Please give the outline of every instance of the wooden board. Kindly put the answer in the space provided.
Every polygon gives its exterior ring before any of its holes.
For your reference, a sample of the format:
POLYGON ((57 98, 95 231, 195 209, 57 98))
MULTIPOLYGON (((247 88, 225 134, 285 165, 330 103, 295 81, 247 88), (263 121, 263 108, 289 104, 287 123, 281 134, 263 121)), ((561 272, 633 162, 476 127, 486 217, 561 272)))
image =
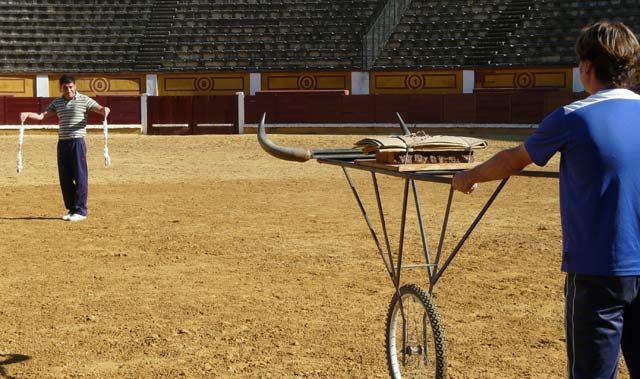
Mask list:
POLYGON ((376 167, 401 172, 428 171, 459 170, 464 170, 472 168, 480 164, 475 162, 471 163, 449 163, 427 164, 389 164, 376 162, 375 160, 355 160, 354 163, 366 166, 376 167))

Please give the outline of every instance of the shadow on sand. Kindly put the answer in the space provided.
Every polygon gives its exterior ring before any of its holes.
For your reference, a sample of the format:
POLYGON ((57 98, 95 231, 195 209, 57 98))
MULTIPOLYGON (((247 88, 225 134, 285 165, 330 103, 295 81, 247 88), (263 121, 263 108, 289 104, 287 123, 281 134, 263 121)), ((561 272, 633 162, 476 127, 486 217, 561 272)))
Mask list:
POLYGON ((0 378, 13 379, 14 377, 8 374, 5 368, 5 366, 25 361, 30 359, 30 357, 25 355, 17 354, 0 354, 0 378))

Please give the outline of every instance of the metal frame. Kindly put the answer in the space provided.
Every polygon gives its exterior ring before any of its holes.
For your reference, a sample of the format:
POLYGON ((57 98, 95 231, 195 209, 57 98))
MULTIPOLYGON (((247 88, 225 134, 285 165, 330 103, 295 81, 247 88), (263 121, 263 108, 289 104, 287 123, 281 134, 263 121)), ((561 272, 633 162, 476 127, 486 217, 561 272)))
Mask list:
MULTIPOLYGON (((451 184, 453 175, 458 170, 401 172, 378 167, 367 166, 355 163, 351 160, 325 159, 319 158, 318 163, 337 165, 341 167, 365 220, 387 271, 401 301, 401 297, 399 291, 402 268, 426 268, 429 280, 429 295, 433 292, 435 286, 466 241, 502 190, 509 178, 505 178, 500 182, 466 231, 451 252, 443 254, 443 244, 445 239, 454 193, 453 187, 449 186, 449 193, 436 253, 433 260, 428 246, 427 235, 424 224, 422 207, 419 198, 416 181, 421 181, 451 184), (397 261, 394 267, 394 256, 385 219, 378 181, 378 174, 382 174, 399 177, 404 179, 403 201, 397 261), (425 260, 425 264, 403 266, 404 243, 410 188, 416 209, 425 260), (371 173, 384 241, 384 246, 375 230, 349 172, 349 169, 365 170, 371 173)), ((538 171, 522 171, 519 176, 558 178, 558 172, 538 171)))
MULTIPOLYGON (((399 303, 403 323, 402 350, 402 363, 406 364, 407 332, 406 314, 400 290, 402 268, 426 268, 429 284, 428 294, 432 294, 436 284, 502 190, 509 178, 502 179, 476 217, 451 252, 443 254, 443 247, 455 191, 451 185, 453 176, 458 170, 425 171, 406 172, 393 170, 388 168, 357 163, 355 159, 369 159, 370 155, 365 154, 361 149, 328 149, 316 150, 278 146, 267 138, 264 125, 267 114, 263 114, 258 129, 258 141, 265 151, 280 159, 303 162, 314 159, 321 163, 336 165, 341 167, 360 209, 395 289, 399 303), (421 204, 419 200, 417 181, 423 181, 447 184, 450 187, 436 254, 433 260, 429 249, 421 204), (394 262, 394 256, 386 222, 378 182, 378 174, 394 176, 404 179, 404 188, 397 262, 394 262), (405 231, 410 191, 412 193, 417 215, 425 262, 424 264, 403 265, 405 231), (349 173, 349 169, 368 171, 371 175, 384 239, 384 245, 374 228, 353 180, 349 173)), ((558 178, 558 172, 538 171, 523 171, 517 175, 524 176, 558 178)), ((398 113, 398 120, 405 136, 411 133, 398 113)), ((426 325, 422 330, 426 332, 426 325)))

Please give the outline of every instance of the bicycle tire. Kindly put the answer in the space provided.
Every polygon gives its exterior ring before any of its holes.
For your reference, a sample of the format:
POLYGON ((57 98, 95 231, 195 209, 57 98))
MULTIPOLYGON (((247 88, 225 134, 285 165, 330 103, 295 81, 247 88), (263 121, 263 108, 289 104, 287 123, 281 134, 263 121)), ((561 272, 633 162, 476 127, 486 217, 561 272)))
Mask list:
POLYGON ((398 294, 397 292, 391 301, 386 322, 386 347, 388 368, 392 379, 415 378, 447 379, 447 371, 445 333, 432 297, 415 284, 403 285, 399 290, 405 315, 403 319, 398 294), (407 338, 403 339, 404 334, 407 338))

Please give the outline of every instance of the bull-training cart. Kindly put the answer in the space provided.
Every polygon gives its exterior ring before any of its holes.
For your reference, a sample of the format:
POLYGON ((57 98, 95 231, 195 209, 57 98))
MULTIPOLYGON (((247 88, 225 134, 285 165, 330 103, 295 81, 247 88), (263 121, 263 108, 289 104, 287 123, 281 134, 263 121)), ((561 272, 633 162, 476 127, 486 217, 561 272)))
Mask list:
MULTIPOLYGON (((447 359, 445 333, 432 294, 436 284, 502 190, 509 178, 502 179, 453 249, 448 253, 443 250, 454 194, 451 184, 453 175, 466 165, 435 164, 428 168, 404 171, 395 166, 371 164, 371 156, 356 148, 342 149, 309 149, 279 146, 268 139, 265 130, 265 115, 263 114, 258 129, 258 140, 263 149, 279 159, 302 162, 314 159, 319 163, 337 166, 341 168, 351 189, 395 289, 386 318, 386 349, 387 363, 391 378, 426 378, 445 379, 447 375, 447 359), (449 191, 435 254, 429 250, 422 208, 419 199, 417 182, 430 182, 447 184, 449 191), (404 186, 397 253, 393 253, 378 180, 378 175, 386 175, 403 179, 404 186), (409 199, 412 194, 425 262, 420 264, 403 264, 403 258, 409 199), (355 183, 350 174, 351 170, 369 171, 376 202, 381 234, 376 231, 355 183), (402 269, 426 268, 429 284, 427 291, 414 283, 401 285, 402 269)), ((558 172, 524 170, 518 176, 557 178, 558 172)), ((411 133, 398 114, 399 121, 404 135, 411 133)))

